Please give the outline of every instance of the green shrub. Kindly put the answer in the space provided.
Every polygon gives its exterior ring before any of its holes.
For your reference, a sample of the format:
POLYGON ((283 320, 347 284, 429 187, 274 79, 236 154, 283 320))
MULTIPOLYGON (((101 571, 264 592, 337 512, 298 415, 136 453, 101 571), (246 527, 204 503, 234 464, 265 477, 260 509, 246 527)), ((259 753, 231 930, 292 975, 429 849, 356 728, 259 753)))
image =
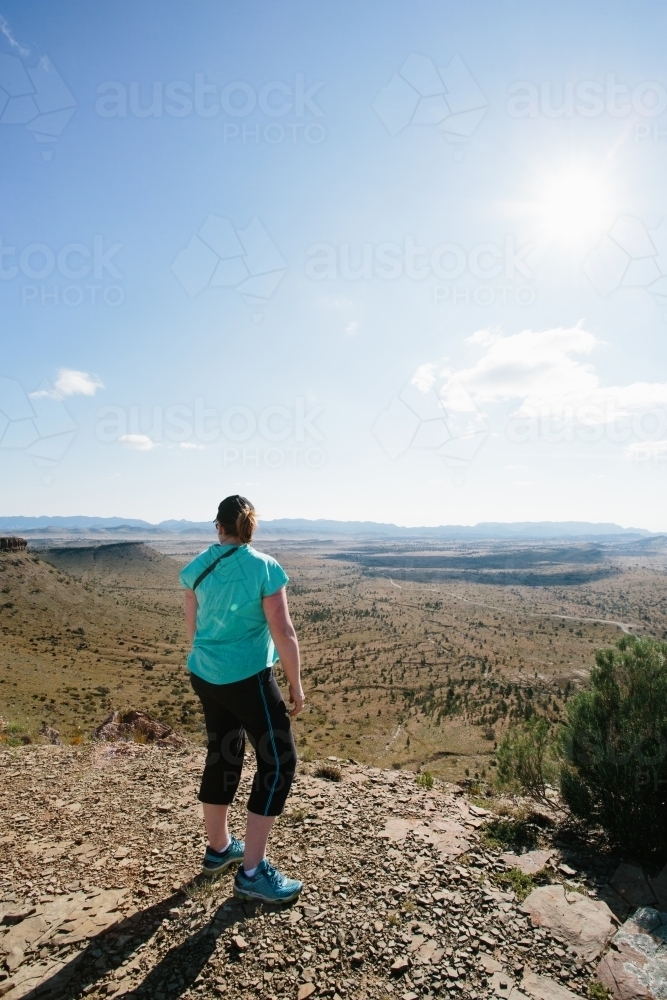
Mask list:
POLYGON ((592 1000, 609 1000, 611 993, 603 984, 598 981, 595 981, 588 985, 588 997, 592 1000))
POLYGON ((505 818, 495 817, 483 825, 480 831, 483 841, 487 846, 494 847, 511 848, 519 852, 522 848, 531 849, 537 846, 538 840, 537 831, 522 818, 505 818))
POLYGON ((502 888, 512 890, 519 901, 523 901, 537 885, 549 884, 548 874, 542 871, 538 872, 534 875, 526 874, 517 868, 512 868, 504 872, 494 873, 491 877, 491 882, 502 888))
POLYGON ((561 792, 572 813, 590 825, 600 825, 615 844, 630 852, 645 855, 667 847, 667 643, 625 635, 615 648, 596 652, 596 665, 591 672, 589 689, 578 694, 568 705, 567 722, 561 733, 563 764, 561 772, 561 792))
POLYGON ((431 772, 425 771, 416 776, 416 781, 419 786, 426 789, 432 789, 434 785, 434 778, 431 772))
POLYGON ((544 718, 533 717, 528 720, 508 730, 496 751, 497 767, 496 782, 499 787, 544 800, 546 796, 546 785, 557 780, 557 770, 549 721, 544 718))

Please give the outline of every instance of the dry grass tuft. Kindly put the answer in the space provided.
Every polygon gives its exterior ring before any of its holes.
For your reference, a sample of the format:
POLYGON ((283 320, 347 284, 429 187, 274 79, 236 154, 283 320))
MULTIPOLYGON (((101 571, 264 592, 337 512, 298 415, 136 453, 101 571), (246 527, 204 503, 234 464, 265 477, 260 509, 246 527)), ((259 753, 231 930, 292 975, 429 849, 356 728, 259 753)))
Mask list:
POLYGON ((334 765, 328 764, 324 764, 317 768, 315 772, 315 776, 328 780, 336 782, 340 782, 342 779, 342 773, 340 768, 334 765))

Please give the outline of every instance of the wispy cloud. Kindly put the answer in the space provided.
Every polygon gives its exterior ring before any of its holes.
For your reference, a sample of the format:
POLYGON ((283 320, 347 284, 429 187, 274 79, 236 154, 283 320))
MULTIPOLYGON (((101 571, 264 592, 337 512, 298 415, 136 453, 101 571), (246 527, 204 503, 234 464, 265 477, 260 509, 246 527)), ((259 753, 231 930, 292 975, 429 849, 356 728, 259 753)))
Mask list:
POLYGON ((0 31, 8 41, 11 47, 16 49, 24 59, 30 54, 30 50, 20 44, 15 38, 8 22, 1 14, 0 17, 0 31))
POLYGON ((104 383, 95 375, 76 370, 60 368, 53 389, 40 389, 30 394, 31 398, 50 398, 61 400, 66 397, 77 395, 94 396, 97 390, 104 387, 104 383))
POLYGON ((152 450, 157 445, 151 438, 146 435, 138 433, 131 433, 120 436, 119 440, 127 447, 133 450, 144 451, 152 450))
POLYGON ((205 450, 205 445, 192 442, 181 442, 179 446, 180 448, 190 450, 205 450))
MULTIPOLYGON (((568 407, 581 408, 589 405, 626 413, 667 404, 667 382, 633 382, 622 385, 606 385, 589 359, 594 350, 604 345, 596 336, 579 325, 572 328, 556 328, 544 331, 525 330, 510 337, 486 330, 476 332, 467 339, 468 343, 485 348, 484 352, 472 367, 459 370, 455 374, 477 405, 515 401, 518 407, 550 407, 553 411, 568 407)), ((415 377, 428 366, 424 366, 416 373, 415 377)))

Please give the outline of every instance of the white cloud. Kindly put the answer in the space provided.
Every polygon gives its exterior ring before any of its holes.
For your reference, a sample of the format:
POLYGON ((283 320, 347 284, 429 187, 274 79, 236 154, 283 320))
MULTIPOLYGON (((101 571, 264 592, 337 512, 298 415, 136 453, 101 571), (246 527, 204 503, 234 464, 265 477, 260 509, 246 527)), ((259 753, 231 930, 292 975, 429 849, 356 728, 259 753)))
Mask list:
POLYGON ((98 388, 104 388, 104 384, 97 376, 76 370, 61 368, 58 373, 54 389, 41 389, 29 394, 33 399, 44 398, 49 398, 60 400, 68 396, 79 395, 94 396, 98 388))
POLYGON ((426 394, 432 389, 436 381, 436 371, 437 365, 433 363, 427 363, 420 366, 414 374, 411 380, 411 385, 415 386, 421 393, 426 394))
POLYGON ((58 376, 55 382, 55 388, 63 397, 77 395, 94 396, 97 390, 105 386, 98 376, 84 372, 65 368, 58 369, 58 376))
POLYGON ((205 445, 192 442, 181 442, 179 446, 181 448, 190 450, 194 449, 199 450, 205 450, 205 445))
POLYGON ((500 339, 501 334, 496 331, 492 331, 487 328, 483 328, 475 332, 465 340, 469 343, 487 346, 500 339))
POLYGON ((126 447, 134 450, 145 451, 153 449, 156 445, 147 435, 136 433, 121 435, 119 439, 126 447))
POLYGON ((344 331, 352 335, 356 334, 359 328, 359 323, 353 320, 349 322, 344 331))
POLYGON ((478 403, 517 400, 535 403, 591 394, 599 387, 599 379, 592 366, 578 359, 582 356, 588 356, 599 343, 595 336, 579 327, 569 329, 560 328, 538 332, 527 330, 511 336, 487 336, 488 331, 480 331, 468 338, 468 342, 485 346, 487 350, 473 367, 457 372, 458 377, 478 403))
POLYGON ((667 382, 635 382, 624 385, 604 385, 595 367, 588 359, 595 349, 602 346, 602 341, 579 325, 572 328, 559 328, 543 331, 526 330, 511 336, 493 335, 484 330, 473 334, 466 341, 483 346, 487 349, 473 366, 454 373, 477 404, 515 401, 519 408, 549 408, 554 412, 572 407, 581 409, 590 406, 616 416, 667 404, 667 382))

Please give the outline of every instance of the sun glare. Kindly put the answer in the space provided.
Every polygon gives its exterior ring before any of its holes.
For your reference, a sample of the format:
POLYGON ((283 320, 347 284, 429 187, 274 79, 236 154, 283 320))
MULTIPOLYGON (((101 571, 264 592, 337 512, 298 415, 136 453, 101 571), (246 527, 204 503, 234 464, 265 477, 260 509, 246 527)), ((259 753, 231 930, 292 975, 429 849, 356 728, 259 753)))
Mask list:
POLYGON ((537 190, 535 201, 540 227, 548 240, 555 240, 574 246, 587 242, 597 237, 613 220, 614 211, 612 194, 608 182, 600 175, 585 167, 575 166, 552 171, 544 177, 537 190))

